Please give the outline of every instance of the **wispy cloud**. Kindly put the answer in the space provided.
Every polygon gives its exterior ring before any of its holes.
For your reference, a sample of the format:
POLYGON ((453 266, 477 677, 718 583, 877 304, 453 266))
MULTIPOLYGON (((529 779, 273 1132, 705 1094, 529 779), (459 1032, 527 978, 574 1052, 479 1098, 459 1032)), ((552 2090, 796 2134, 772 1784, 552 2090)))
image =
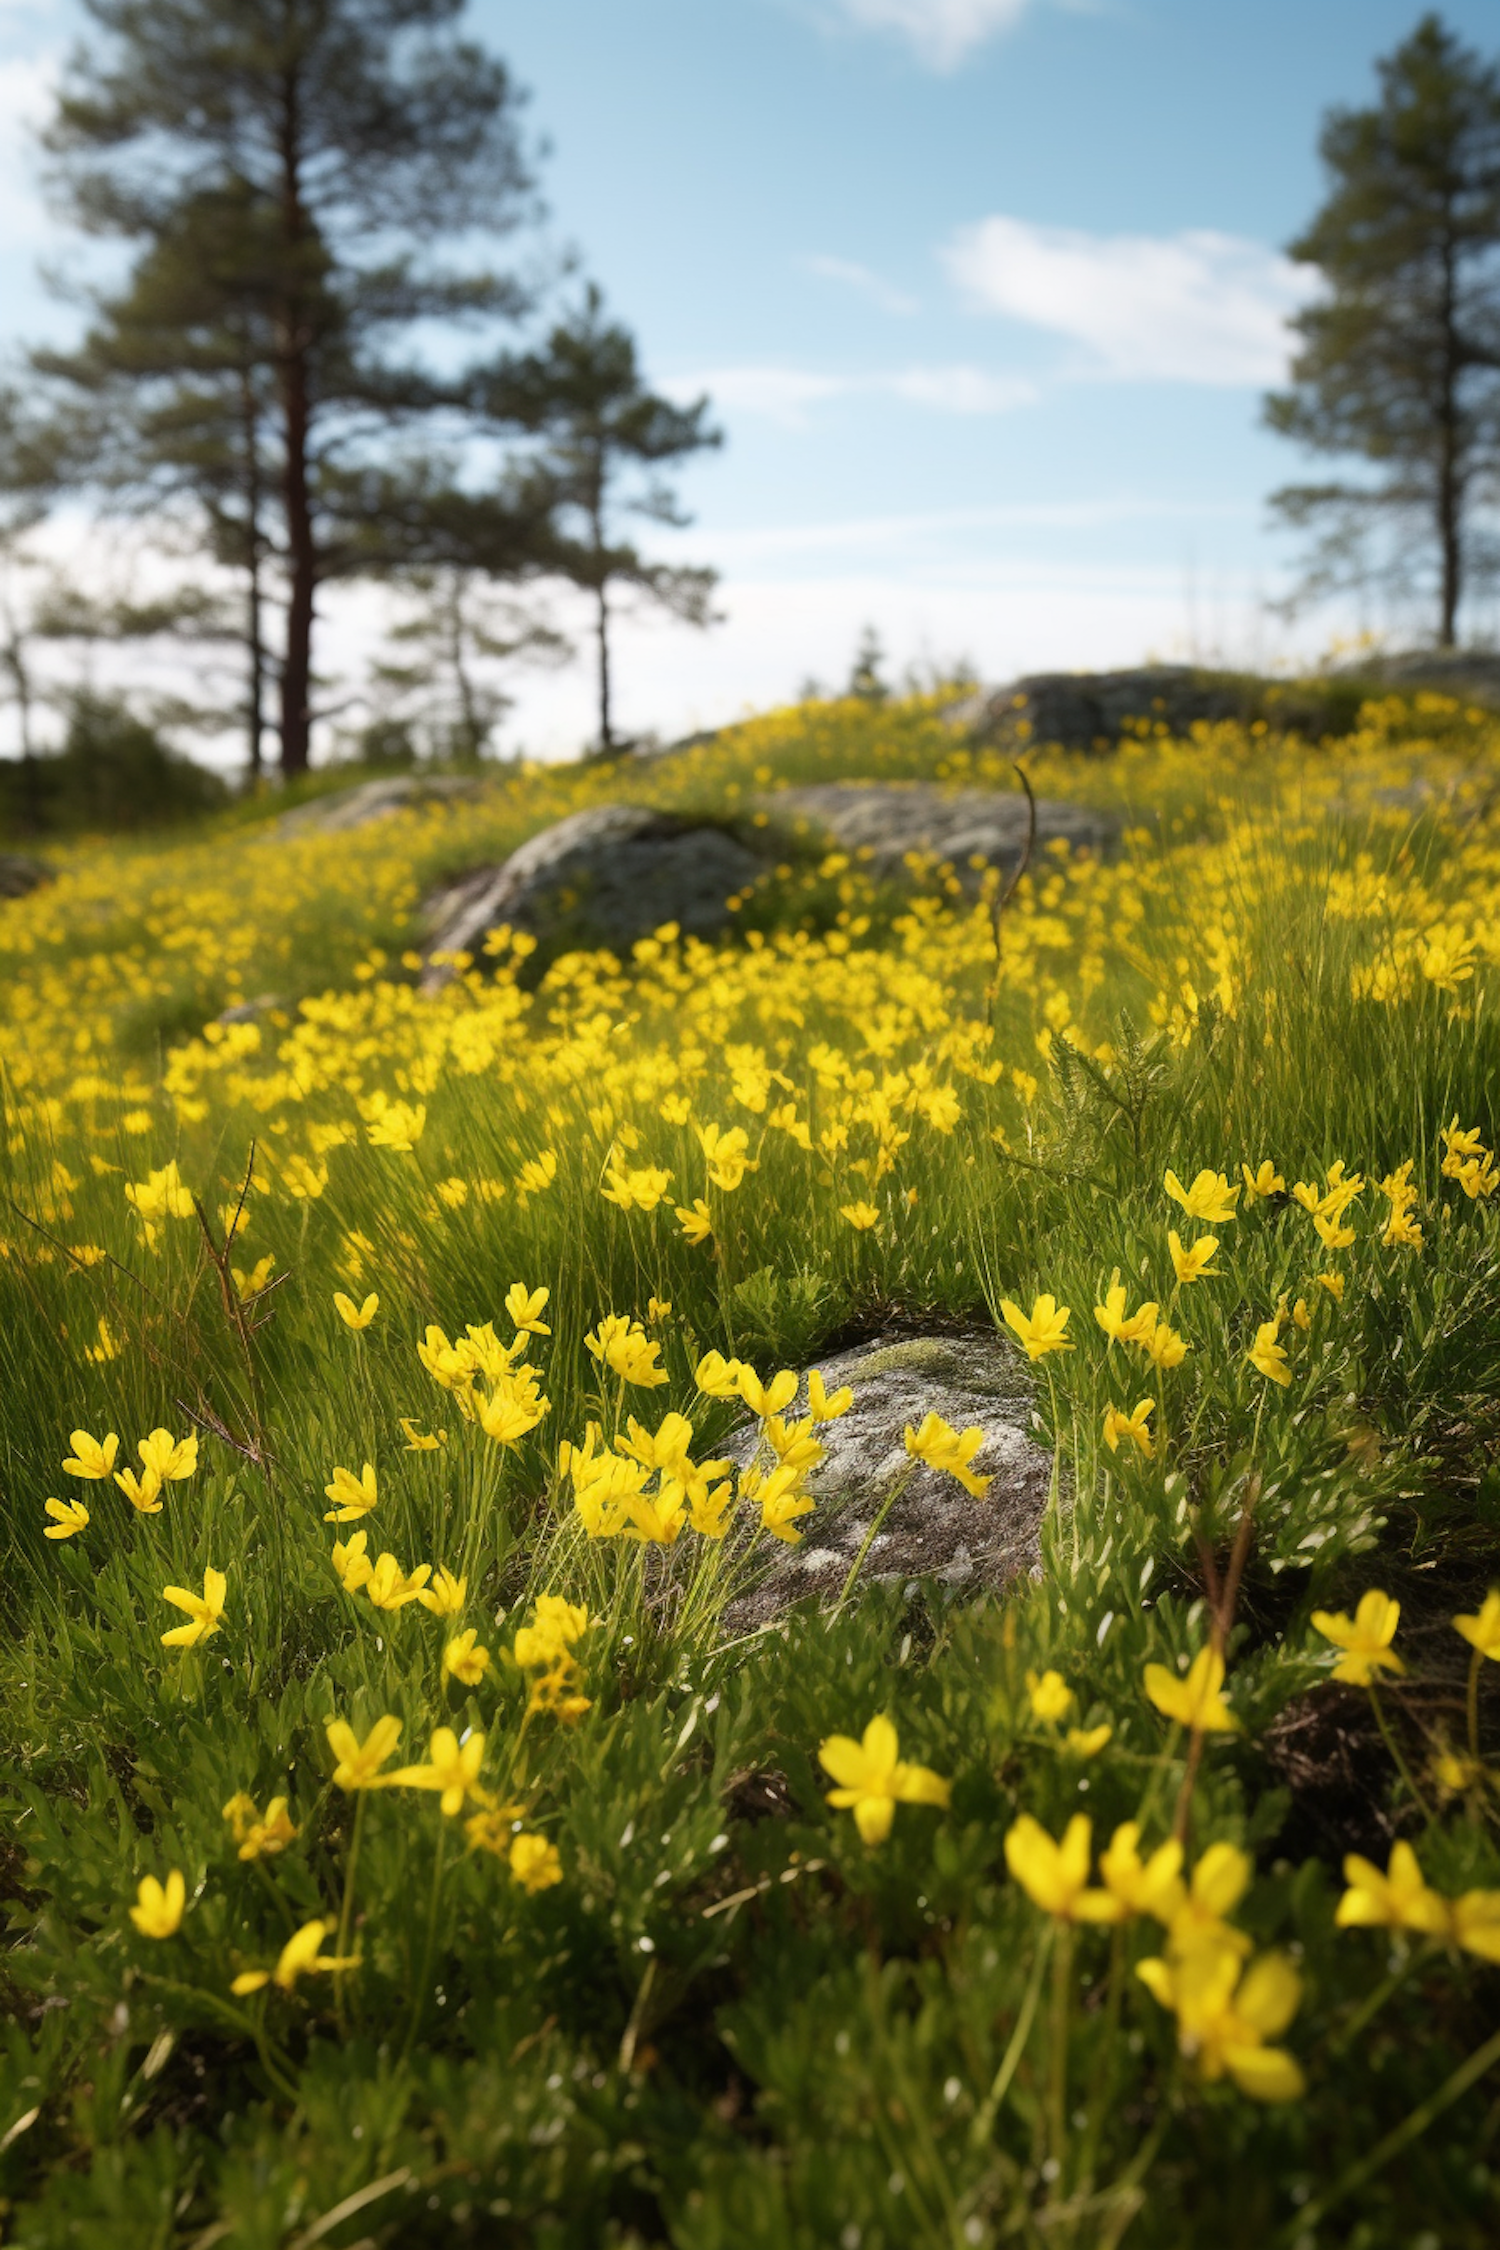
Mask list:
POLYGON ((1256 386, 1280 380, 1285 374, 1289 345, 1285 322, 1313 287, 1307 272, 1261 243, 1204 229, 1165 237, 1095 234, 996 215, 961 230, 941 253, 948 273, 977 306, 1068 338, 1092 355, 1080 372, 1120 378, 1256 386))
POLYGON ((894 33, 905 38, 927 66, 940 72, 954 69, 976 48, 996 34, 1011 29, 1026 12, 1031 0, 836 0, 841 15, 859 28, 894 33))
POLYGON ((663 389, 673 396, 695 397, 707 391, 717 407, 764 418, 794 429, 806 428, 812 408, 837 398, 885 396, 947 414, 985 415, 1012 411, 1033 403, 1038 393, 1026 380, 964 364, 910 367, 851 375, 834 375, 782 365, 741 365, 708 370, 663 381, 663 389))
POLYGON ((824 255, 810 255, 802 262, 807 270, 822 277, 840 282, 854 289, 885 312, 903 316, 915 315, 920 309, 918 301, 894 286, 873 270, 855 261, 824 255))

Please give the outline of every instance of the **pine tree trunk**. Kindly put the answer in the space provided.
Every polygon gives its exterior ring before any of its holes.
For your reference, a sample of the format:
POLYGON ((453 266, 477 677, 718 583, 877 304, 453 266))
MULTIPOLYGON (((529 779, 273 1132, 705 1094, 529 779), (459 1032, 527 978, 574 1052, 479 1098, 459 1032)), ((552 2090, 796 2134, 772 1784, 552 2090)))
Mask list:
MULTIPOLYGON (((311 413, 309 373, 310 340, 300 290, 295 288, 281 309, 281 377, 283 432, 282 496, 289 584, 285 648, 281 676, 280 720, 282 773, 287 779, 306 771, 310 761, 310 709, 317 558, 309 490, 309 452, 311 413)), ((300 189, 301 131, 296 77, 290 77, 285 88, 281 145, 283 238, 293 273, 299 268, 307 230, 300 189)))
POLYGON ((247 729, 249 770, 252 783, 258 783, 262 772, 265 692, 265 654, 263 608, 261 506, 262 502, 258 405, 248 368, 242 374, 242 401, 245 453, 246 552, 247 729))
POLYGON ((611 689, 607 589, 602 583, 597 589, 597 623, 599 711, 599 746, 602 754, 608 754, 613 748, 611 713, 611 689))
POLYGON ((1443 247, 1443 353, 1442 388, 1438 406, 1438 449, 1437 524, 1441 562, 1439 646, 1444 649, 1455 647, 1458 610, 1462 594, 1462 479, 1459 462, 1458 352, 1455 253, 1451 237, 1443 247))

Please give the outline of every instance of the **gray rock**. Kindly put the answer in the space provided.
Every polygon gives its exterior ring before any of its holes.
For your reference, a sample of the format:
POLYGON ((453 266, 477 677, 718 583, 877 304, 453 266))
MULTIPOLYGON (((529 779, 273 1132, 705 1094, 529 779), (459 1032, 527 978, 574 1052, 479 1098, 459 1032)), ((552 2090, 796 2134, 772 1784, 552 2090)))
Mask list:
MULTIPOLYGON (((1039 1534, 1051 1483, 1052 1459, 1030 1436, 1031 1388, 1019 1354, 1005 1338, 988 1332, 896 1338, 816 1361, 830 1390, 847 1382, 856 1394, 851 1411, 819 1432, 828 1450, 806 1481, 817 1512, 801 1519, 802 1545, 777 1547, 756 1583, 730 1606, 726 1629, 744 1634, 771 1623, 799 1599, 835 1603, 882 1502, 910 1466, 903 1431, 934 1410, 959 1431, 978 1424, 986 1440, 971 1466, 994 1479, 983 1498, 971 1497, 954 1478, 919 1465, 864 1558, 860 1582, 934 1577, 968 1593, 996 1591, 1040 1566, 1039 1534)), ((747 1429, 721 1449, 744 1464, 751 1458, 755 1432, 747 1429)))
POLYGON ((0 900, 16 899, 28 895, 38 888, 55 880, 54 870, 41 862, 21 854, 0 853, 0 900))
POLYGON ((1178 737, 1189 732, 1193 724, 1251 716, 1257 704, 1256 683, 1185 667, 1161 665, 1107 673, 1053 673, 1025 676, 995 691, 980 690, 944 714, 951 725, 987 740, 1021 739, 1023 723, 1029 741, 1085 749, 1114 746, 1134 721, 1162 722, 1178 737))
MULTIPOLYGON (((886 879, 902 877, 906 855, 913 850, 930 851, 965 875, 973 857, 1003 869, 1018 866, 1026 847, 1030 811, 1024 794, 982 790, 947 791, 930 784, 840 783, 785 789, 761 800, 779 819, 800 816, 824 829, 851 853, 868 847, 872 872, 886 879)), ((1036 848, 1063 837, 1073 849, 1105 853, 1117 839, 1118 822, 1109 814, 1063 801, 1038 800, 1036 848)))
POLYGON ((1500 652, 1427 649, 1370 657, 1340 667, 1336 677, 1371 683, 1372 693, 1384 688, 1402 693, 1433 692, 1490 708, 1500 708, 1500 652))
POLYGON ((482 785, 478 779, 465 776, 408 773, 379 777, 310 801, 279 816, 274 832, 285 837, 309 833, 341 833, 355 830, 394 813, 436 803, 459 802, 477 795, 482 785))
MULTIPOLYGON (((687 817, 627 804, 604 804, 568 816, 529 839, 499 867, 477 870, 429 899, 423 908, 431 934, 429 953, 471 952, 494 927, 508 923, 558 947, 603 946, 619 954, 664 923, 675 922, 688 935, 709 936, 730 922, 727 901, 764 870, 761 858, 723 829, 687 817)), ((441 983, 449 971, 434 963, 425 980, 429 986, 441 983)))

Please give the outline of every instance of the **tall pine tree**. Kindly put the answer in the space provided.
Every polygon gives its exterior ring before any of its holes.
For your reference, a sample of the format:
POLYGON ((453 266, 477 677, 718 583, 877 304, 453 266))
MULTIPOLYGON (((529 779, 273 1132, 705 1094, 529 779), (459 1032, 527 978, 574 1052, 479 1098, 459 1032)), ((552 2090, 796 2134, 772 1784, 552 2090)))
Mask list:
POLYGON ((264 676, 263 569, 273 547, 284 589, 285 623, 279 666, 281 767, 295 775, 309 763, 317 593, 326 580, 409 553, 426 560, 434 521, 440 558, 457 547, 492 567, 516 567, 530 534, 497 500, 486 512, 443 490, 430 458, 404 471, 383 452, 393 432, 420 433, 462 409, 465 381, 424 367, 409 344, 418 324, 514 319, 529 301, 516 275, 446 260, 445 241, 511 231, 535 209, 517 122, 518 99, 504 65, 461 34, 464 0, 81 0, 97 36, 73 55, 49 138, 55 186, 68 213, 90 232, 136 245, 137 262, 123 291, 100 294, 93 331, 75 354, 46 354, 39 367, 60 399, 72 398, 73 446, 54 444, 54 470, 83 477, 79 435, 99 428, 98 404, 129 395, 137 409, 99 474, 190 492, 205 507, 216 553, 246 571, 252 733, 264 676))
POLYGON ((1483 554, 1481 509, 1496 500, 1500 468, 1500 75, 1429 13, 1406 42, 1380 65, 1380 101, 1370 109, 1333 111, 1324 124, 1320 145, 1331 193, 1290 255, 1319 270, 1325 293, 1292 322, 1301 339, 1289 388, 1265 401, 1269 426, 1318 452, 1361 457, 1377 472, 1369 481, 1289 486, 1273 496, 1273 507, 1292 525, 1323 527, 1309 580, 1315 589, 1364 575, 1370 534, 1384 523, 1394 535, 1387 576, 1406 584, 1417 553, 1434 556, 1438 645, 1454 645, 1464 593, 1483 554))

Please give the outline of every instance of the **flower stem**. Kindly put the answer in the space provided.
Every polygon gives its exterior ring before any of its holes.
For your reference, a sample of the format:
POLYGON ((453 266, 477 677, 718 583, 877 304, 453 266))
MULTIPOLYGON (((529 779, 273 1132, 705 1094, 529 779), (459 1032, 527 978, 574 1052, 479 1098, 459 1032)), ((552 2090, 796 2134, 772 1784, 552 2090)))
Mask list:
POLYGON ((1478 1694, 1480 1673, 1484 1653, 1477 1647, 1472 1651, 1467 1690, 1467 1706, 1468 1740, 1470 1755, 1477 1765, 1480 1761, 1478 1706, 1478 1694))
POLYGON ((1056 2168, 1048 2201, 1061 2201, 1066 2193, 1065 2162, 1067 2131, 1067 2091, 1068 2045, 1073 1949, 1072 1925, 1061 1923, 1052 1961, 1051 2013, 1049 2035, 1048 2135, 1050 2156, 1056 2168))
POLYGON ((837 1618, 849 1599, 866 1558, 894 1505, 908 1487, 915 1472, 915 1463, 897 1477, 874 1517, 848 1573, 837 1601, 831 1614, 831 1621, 837 1618))
MULTIPOLYGON (((361 1788, 357 1795, 349 1852, 347 1860, 336 1947, 336 1953, 341 1958, 346 1957, 351 1930, 356 1877, 368 1791, 361 1788)), ((334 1973, 335 2008, 340 2030, 344 2029, 344 1971, 337 1969, 334 1973)))
POLYGON ((434 1857, 433 1878, 420 1969, 414 1982, 411 2013, 399 2063, 403 2066, 410 2055, 425 2011, 428 1981, 430 1977, 447 1837, 447 1819, 445 1815, 440 1823, 434 1857))
POLYGON ((1477 2050, 1431 2095, 1367 2153, 1347 2169, 1324 2196, 1303 2207, 1292 2224, 1296 2240, 1306 2240, 1331 2209, 1364 2184, 1429 2127, 1439 2115, 1500 2061, 1500 2033, 1495 2034, 1477 2050))
POLYGON ((1415 1780, 1389 1725, 1373 1679, 1367 1683, 1372 1707, 1381 1736, 1396 1767, 1426 1821, 1431 1825, 1436 1817, 1415 1780))

